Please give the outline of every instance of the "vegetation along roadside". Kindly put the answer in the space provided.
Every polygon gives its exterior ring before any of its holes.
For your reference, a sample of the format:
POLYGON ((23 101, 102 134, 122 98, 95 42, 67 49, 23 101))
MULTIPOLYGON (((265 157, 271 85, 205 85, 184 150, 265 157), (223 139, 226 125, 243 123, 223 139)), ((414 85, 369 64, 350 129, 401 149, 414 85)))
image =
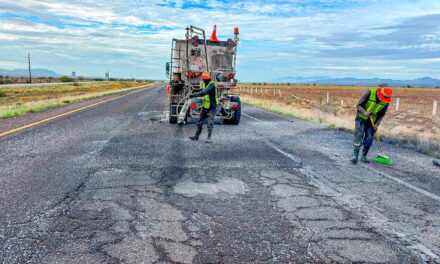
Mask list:
POLYGON ((72 84, 52 85, 33 87, 3 88, 0 89, 0 119, 5 119, 34 112, 38 112, 59 107, 64 105, 78 102, 90 99, 137 89, 142 86, 155 84, 152 82, 133 82, 119 81, 121 82, 89 83, 82 84, 80 83, 72 84))

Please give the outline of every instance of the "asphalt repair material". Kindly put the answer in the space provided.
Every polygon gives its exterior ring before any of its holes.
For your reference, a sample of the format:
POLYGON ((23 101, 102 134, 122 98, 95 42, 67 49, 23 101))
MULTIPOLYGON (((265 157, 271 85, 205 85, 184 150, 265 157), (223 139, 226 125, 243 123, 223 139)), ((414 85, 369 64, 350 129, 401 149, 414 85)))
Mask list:
MULTIPOLYGON (((352 134, 333 130, 309 122, 289 119, 245 105, 240 126, 215 125, 212 144, 206 145, 203 140, 194 143, 187 138, 196 130, 193 124, 180 127, 168 123, 167 99, 164 84, 154 88, 141 91, 0 138, 1 185, 0 222, 0 262, 9 263, 322 263, 435 263, 440 261, 440 202, 432 197, 438 197, 440 189, 438 168, 432 165, 432 159, 416 152, 387 144, 387 152, 394 157, 395 165, 386 167, 379 164, 353 165, 348 162, 352 145, 352 134)), ((206 137, 206 127, 200 138, 206 137)))

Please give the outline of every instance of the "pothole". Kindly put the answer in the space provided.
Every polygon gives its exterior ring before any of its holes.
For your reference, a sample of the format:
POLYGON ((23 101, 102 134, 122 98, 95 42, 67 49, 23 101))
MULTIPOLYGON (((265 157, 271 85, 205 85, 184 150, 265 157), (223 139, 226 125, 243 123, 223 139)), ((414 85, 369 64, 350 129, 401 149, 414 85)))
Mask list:
POLYGON ((177 183, 174 188, 174 192, 188 197, 194 197, 200 194, 209 195, 215 195, 221 192, 228 193, 234 195, 240 194, 244 194, 248 189, 244 182, 234 178, 228 177, 222 177, 217 180, 217 182, 194 182, 193 179, 189 179, 186 181, 177 183))

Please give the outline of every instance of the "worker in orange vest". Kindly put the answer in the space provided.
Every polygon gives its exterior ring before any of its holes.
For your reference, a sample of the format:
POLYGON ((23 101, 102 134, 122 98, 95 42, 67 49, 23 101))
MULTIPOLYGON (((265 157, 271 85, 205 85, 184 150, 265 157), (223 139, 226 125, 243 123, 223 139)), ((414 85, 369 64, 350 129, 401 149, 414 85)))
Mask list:
POLYGON ((393 91, 389 88, 385 87, 385 88, 380 87, 378 88, 372 88, 363 95, 357 105, 357 113, 355 121, 354 148, 354 152, 351 161, 354 165, 358 162, 358 158, 361 146, 363 146, 361 161, 365 163, 369 163, 367 156, 375 135, 375 130, 371 123, 374 122, 376 128, 379 126, 387 111, 388 107, 392 100, 393 91))

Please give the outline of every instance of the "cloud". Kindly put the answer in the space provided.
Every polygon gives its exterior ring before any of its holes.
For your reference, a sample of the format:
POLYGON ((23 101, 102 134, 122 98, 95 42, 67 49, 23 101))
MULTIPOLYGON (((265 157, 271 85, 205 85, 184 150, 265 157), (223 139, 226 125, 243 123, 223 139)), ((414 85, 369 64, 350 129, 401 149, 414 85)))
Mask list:
POLYGON ((401 78, 412 78, 419 74, 424 75, 423 70, 435 77, 440 77, 440 73, 431 70, 440 66, 440 38, 439 34, 440 16, 440 2, 431 0, 410 1, 382 0, 275 0, 271 1, 255 0, 234 1, 230 0, 137 0, 127 1, 79 0, 75 1, 59 0, 2 0, 0 4, 0 39, 2 43, 0 67, 25 64, 23 57, 29 51, 33 54, 36 65, 65 73, 76 71, 80 74, 101 76, 109 67, 113 73, 122 77, 135 77, 163 78, 163 64, 169 60, 169 54, 171 38, 184 38, 184 27, 191 24, 203 27, 210 33, 213 24, 217 24, 219 37, 223 39, 232 37, 233 28, 238 25, 242 32, 238 56, 239 78, 248 81, 266 81, 288 75, 308 76, 312 74, 363 77, 389 74, 391 78, 402 72, 401 78))

